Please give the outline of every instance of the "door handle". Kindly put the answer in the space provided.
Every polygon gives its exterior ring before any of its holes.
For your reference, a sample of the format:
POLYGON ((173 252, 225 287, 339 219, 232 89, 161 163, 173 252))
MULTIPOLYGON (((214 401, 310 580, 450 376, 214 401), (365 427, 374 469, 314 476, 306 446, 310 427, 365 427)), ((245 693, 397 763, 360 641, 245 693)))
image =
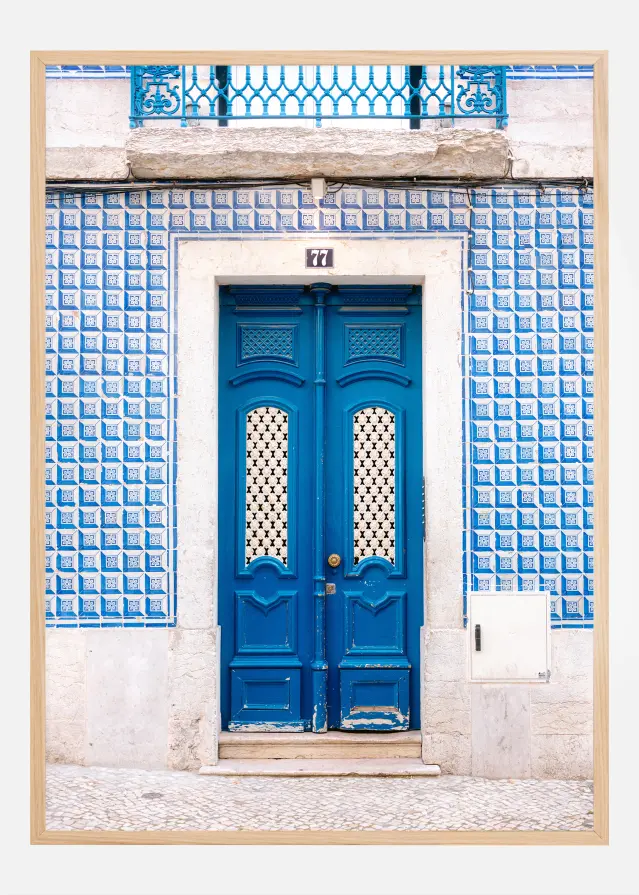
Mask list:
POLYGON ((475 640, 475 651, 481 651, 481 628, 479 624, 476 623, 474 632, 475 640))
POLYGON ((331 568, 336 568, 341 564, 341 558, 338 554, 334 553, 329 556, 327 562, 331 568))

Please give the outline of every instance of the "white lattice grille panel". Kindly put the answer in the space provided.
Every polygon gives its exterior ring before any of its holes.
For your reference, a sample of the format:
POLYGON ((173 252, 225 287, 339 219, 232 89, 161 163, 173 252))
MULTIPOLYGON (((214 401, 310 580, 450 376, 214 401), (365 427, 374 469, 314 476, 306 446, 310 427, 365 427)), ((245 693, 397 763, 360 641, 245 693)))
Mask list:
POLYGON ((354 415, 354 488, 354 559, 355 563, 368 556, 384 557, 394 564, 395 560, 395 418, 393 413, 381 407, 367 407, 354 415))
POLYGON ((246 563, 260 556, 272 556, 281 560, 285 566, 287 561, 288 505, 287 468, 288 454, 288 414, 278 408, 265 406, 254 409, 247 415, 246 444, 246 563))

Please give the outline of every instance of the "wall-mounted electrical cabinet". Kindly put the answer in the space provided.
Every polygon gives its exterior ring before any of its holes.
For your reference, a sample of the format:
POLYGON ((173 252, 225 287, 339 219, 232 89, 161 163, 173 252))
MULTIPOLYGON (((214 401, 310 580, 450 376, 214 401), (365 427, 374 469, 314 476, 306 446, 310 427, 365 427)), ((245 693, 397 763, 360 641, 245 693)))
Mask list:
POLYGON ((548 594, 544 592, 483 592, 469 594, 470 677, 471 681, 546 682, 550 677, 550 611, 548 594))

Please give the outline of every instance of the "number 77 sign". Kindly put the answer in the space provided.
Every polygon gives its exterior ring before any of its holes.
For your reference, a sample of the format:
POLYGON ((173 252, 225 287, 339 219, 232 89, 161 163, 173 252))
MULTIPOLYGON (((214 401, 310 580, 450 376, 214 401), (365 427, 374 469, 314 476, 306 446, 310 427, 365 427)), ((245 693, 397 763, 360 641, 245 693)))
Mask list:
POLYGON ((334 266, 333 253, 333 248, 306 248, 306 268, 331 268, 334 266))

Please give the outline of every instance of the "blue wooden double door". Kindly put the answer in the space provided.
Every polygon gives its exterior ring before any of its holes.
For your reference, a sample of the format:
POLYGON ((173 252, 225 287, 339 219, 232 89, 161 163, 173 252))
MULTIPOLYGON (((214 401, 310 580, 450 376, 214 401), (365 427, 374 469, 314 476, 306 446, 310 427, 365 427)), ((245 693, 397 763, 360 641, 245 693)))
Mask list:
POLYGON ((231 730, 400 730, 419 727, 419 642, 423 613, 423 517, 421 345, 421 289, 411 286, 338 286, 319 283, 308 286, 229 286, 221 289, 219 369, 219 521, 218 603, 222 633, 221 706, 223 728, 231 730))

